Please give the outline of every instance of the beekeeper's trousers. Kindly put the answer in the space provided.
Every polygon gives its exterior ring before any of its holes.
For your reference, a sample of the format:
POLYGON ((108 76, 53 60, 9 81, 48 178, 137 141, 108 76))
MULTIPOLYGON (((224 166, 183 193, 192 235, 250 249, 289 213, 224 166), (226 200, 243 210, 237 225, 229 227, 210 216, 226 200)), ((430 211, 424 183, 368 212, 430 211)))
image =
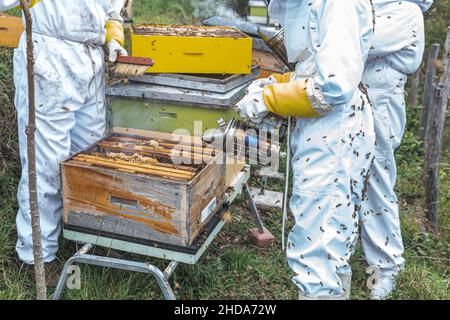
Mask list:
MULTIPOLYGON (((50 262, 55 259, 58 248, 58 239, 61 229, 60 225, 62 210, 60 170, 60 161, 100 139, 104 135, 105 127, 104 75, 104 54, 101 46, 82 44, 34 33, 35 54, 36 116, 36 163, 38 196, 42 237, 43 257, 45 262, 50 262)), ((22 175, 18 190, 19 211, 16 218, 18 237, 16 249, 20 259, 27 264, 33 264, 32 233, 29 200, 27 148, 26 132, 28 121, 28 93, 26 59, 26 43, 24 35, 14 55, 14 80, 16 89, 15 106, 17 111, 22 175)))

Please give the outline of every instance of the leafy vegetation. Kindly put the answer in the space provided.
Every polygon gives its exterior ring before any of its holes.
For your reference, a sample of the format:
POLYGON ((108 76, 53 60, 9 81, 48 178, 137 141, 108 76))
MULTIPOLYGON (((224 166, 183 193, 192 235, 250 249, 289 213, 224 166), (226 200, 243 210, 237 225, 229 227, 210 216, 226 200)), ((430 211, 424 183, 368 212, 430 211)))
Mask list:
MULTIPOLYGON (((196 266, 182 265, 176 272, 172 282, 177 297, 187 299, 296 299, 296 290, 290 279, 292 275, 280 246, 281 212, 264 213, 263 218, 278 240, 269 250, 259 250, 252 246, 246 237, 246 230, 253 226, 249 213, 242 202, 233 206, 234 221, 224 230, 196 266)), ((449 299, 449 245, 450 190, 449 149, 444 150, 441 171, 441 197, 440 228, 437 233, 428 230, 423 211, 423 189, 420 181, 424 151, 422 143, 416 137, 420 109, 408 107, 408 126, 404 141, 397 153, 399 172, 398 191, 402 213, 402 227, 407 259, 406 269, 401 276, 393 299, 449 299)), ((16 192, 20 171, 20 167, 13 101, 12 50, 0 49, 0 268, 0 299, 33 299, 35 290, 24 266, 18 269, 15 259, 14 247, 16 238, 15 225, 15 214, 17 209, 16 192)), ((74 299, 149 299, 162 298, 155 281, 149 276, 92 267, 82 267, 82 289, 69 291, 65 298, 74 299)), ((199 18, 192 15, 195 4, 188 0, 135 0, 134 22, 171 23, 197 23, 199 18)), ((449 0, 437 0, 434 8, 427 17, 427 43, 444 42, 446 25, 449 21, 449 0)), ((352 295, 353 299, 367 299, 369 294, 366 285, 365 263, 359 248, 352 260, 355 275, 352 295)), ((75 244, 62 240, 59 260, 64 261, 77 250, 75 244)), ((168 262, 134 255, 110 252, 114 255, 140 261, 143 259, 162 267, 168 262)), ((446 135, 450 136, 450 131, 448 126, 446 135)), ((274 188, 280 188, 273 181, 274 188)))

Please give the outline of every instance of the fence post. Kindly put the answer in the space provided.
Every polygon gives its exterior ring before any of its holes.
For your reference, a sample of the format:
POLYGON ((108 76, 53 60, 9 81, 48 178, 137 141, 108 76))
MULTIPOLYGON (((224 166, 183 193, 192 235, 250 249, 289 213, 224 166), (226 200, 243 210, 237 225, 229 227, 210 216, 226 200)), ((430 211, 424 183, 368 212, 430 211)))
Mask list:
POLYGON ((449 27, 445 44, 445 49, 444 56, 442 60, 443 70, 438 84, 433 86, 434 90, 433 98, 429 108, 427 129, 426 132, 426 151, 424 169, 424 183, 426 195, 426 213, 433 229, 437 230, 438 225, 439 195, 439 163, 442 138, 449 97, 450 83, 449 79, 450 69, 450 27, 449 27))
POLYGON ((420 69, 418 69, 413 75, 412 79, 411 88, 411 108, 414 109, 415 109, 417 105, 418 95, 418 91, 420 83, 420 69))
POLYGON ((428 117, 430 104, 433 102, 434 88, 436 72, 435 62, 438 58, 440 49, 440 44, 433 44, 430 48, 428 55, 426 70, 426 75, 425 80, 423 97, 422 102, 422 106, 420 123, 419 132, 419 136, 423 141, 426 136, 428 117))

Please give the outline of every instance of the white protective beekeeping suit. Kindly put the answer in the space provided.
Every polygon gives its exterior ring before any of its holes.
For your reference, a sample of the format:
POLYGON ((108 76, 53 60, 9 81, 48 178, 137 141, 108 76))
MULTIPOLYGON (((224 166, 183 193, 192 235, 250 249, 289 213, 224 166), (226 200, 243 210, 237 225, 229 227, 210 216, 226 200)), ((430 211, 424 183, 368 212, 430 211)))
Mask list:
POLYGON ((427 11, 432 4, 433 0, 410 0, 406 1, 374 0, 376 17, 375 24, 375 34, 373 44, 363 77, 363 82, 367 88, 373 105, 377 145, 375 151, 376 158, 370 170, 372 176, 370 182, 367 195, 369 200, 363 203, 360 213, 362 228, 361 239, 365 257, 369 265, 374 267, 379 277, 372 291, 372 298, 382 299, 391 293, 395 285, 395 278, 404 266, 403 247, 397 198, 394 189, 397 176, 397 172, 394 151, 400 145, 405 129, 406 117, 404 89, 408 74, 415 72, 421 64, 424 48, 424 27, 422 11, 427 11))
MULTIPOLYGON (((119 44, 123 39, 116 33, 121 27, 120 11, 123 5, 123 0, 82 0, 72 1, 50 0, 32 0, 31 5, 31 13, 33 21, 33 38, 35 47, 36 119, 36 158, 38 195, 42 235, 43 257, 45 262, 52 262, 56 257, 62 209, 59 161, 93 143, 104 135, 105 128, 104 67, 104 54, 102 46, 106 43, 111 53, 126 53, 119 44)), ((14 81, 16 90, 15 105, 17 112, 22 174, 18 192, 19 211, 16 219, 18 235, 16 249, 21 260, 27 263, 33 263, 32 237, 28 190, 27 140, 25 131, 28 123, 28 94, 26 60, 26 38, 23 34, 20 43, 14 54, 14 81)), ((0 12, 19 5, 19 0, 0 0, 0 12)))
MULTIPOLYGON (((290 62, 297 63, 295 73, 290 79, 290 83, 307 79, 304 90, 315 114, 311 117, 299 117, 292 138, 294 184, 290 207, 295 219, 295 225, 289 236, 287 250, 288 262, 295 274, 293 281, 298 287, 302 299, 348 299, 349 289, 343 282, 339 270, 348 270, 349 259, 352 253, 351 246, 358 233, 358 211, 364 201, 369 168, 373 159, 375 139, 372 111, 364 90, 360 85, 364 68, 372 42, 373 32, 373 9, 369 0, 272 0, 269 8, 271 16, 279 20, 285 29, 285 44, 290 62)), ((253 115, 260 109, 256 108, 247 114, 253 115)), ((281 94, 272 98, 277 101, 281 94)), ((245 103, 239 106, 246 109, 245 103)), ((282 79, 271 79, 276 82, 282 79)))

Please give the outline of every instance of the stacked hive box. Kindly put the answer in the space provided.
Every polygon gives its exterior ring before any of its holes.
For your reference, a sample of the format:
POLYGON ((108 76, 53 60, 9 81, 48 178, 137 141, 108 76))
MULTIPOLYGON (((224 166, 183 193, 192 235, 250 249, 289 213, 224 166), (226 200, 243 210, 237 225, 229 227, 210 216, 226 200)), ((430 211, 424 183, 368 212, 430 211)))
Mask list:
MULTIPOLYGON (((214 16, 203 21, 204 25, 211 26, 224 25, 236 28, 248 35, 252 37, 253 41, 252 64, 260 67, 260 78, 265 78, 274 73, 283 73, 288 71, 283 63, 265 43, 261 38, 259 31, 262 30, 267 34, 276 35, 280 30, 276 22, 272 21, 267 26, 267 19, 264 17, 260 17, 254 21, 256 19, 249 19, 249 21, 245 21, 237 19, 214 16)), ((266 4, 257 2, 250 5, 250 12, 263 12, 267 11, 266 4), (264 9, 260 7, 264 5, 264 9)))
POLYGON ((23 28, 22 19, 0 13, 0 46, 15 48, 18 46, 20 38, 23 32, 23 28))
POLYGON ((148 70, 152 73, 180 73, 203 74, 251 74, 252 39, 237 29, 226 27, 182 26, 158 25, 139 25, 132 27, 131 36, 131 51, 133 56, 152 58, 155 62, 154 66, 148 70))
POLYGON ((206 164, 204 160, 212 160, 222 156, 211 151, 203 144, 185 146, 189 152, 188 156, 190 165, 173 163, 180 142, 161 137, 152 137, 118 134, 113 134, 85 150, 73 156, 62 163, 62 175, 64 202, 64 221, 66 230, 79 231, 110 238, 147 244, 160 243, 183 247, 190 246, 203 229, 219 210, 222 204, 225 187, 224 176, 225 166, 220 164, 206 164))
POLYGON ((248 84, 257 77, 258 70, 251 67, 252 39, 235 29, 223 28, 156 26, 145 25, 133 28, 131 37, 132 55, 152 58, 155 63, 151 73, 110 85, 107 89, 109 133, 107 138, 62 163, 65 229, 133 242, 148 244, 155 243, 183 247, 191 246, 208 224, 214 222, 224 202, 223 196, 228 188, 239 179, 246 164, 228 158, 219 150, 212 150, 200 140, 205 130, 219 127, 219 119, 229 120, 237 116, 231 107, 243 96, 248 84), (191 147, 193 151, 188 153, 195 162, 174 163, 172 151, 177 149, 182 145, 191 147))
MULTIPOLYGON (((206 130, 219 127, 218 120, 222 119, 227 121, 237 116, 232 107, 244 94, 248 84, 258 76, 259 69, 252 67, 252 38, 234 28, 221 27, 173 26, 161 25, 141 25, 132 27, 131 36, 131 55, 153 58, 154 64, 146 75, 139 77, 131 77, 129 82, 112 85, 107 90, 110 109, 110 127, 112 131, 127 128, 170 133, 183 131, 187 135, 201 137, 206 130)), ((233 160, 227 167, 227 185, 231 185, 237 172, 241 171, 245 164, 233 160)))

